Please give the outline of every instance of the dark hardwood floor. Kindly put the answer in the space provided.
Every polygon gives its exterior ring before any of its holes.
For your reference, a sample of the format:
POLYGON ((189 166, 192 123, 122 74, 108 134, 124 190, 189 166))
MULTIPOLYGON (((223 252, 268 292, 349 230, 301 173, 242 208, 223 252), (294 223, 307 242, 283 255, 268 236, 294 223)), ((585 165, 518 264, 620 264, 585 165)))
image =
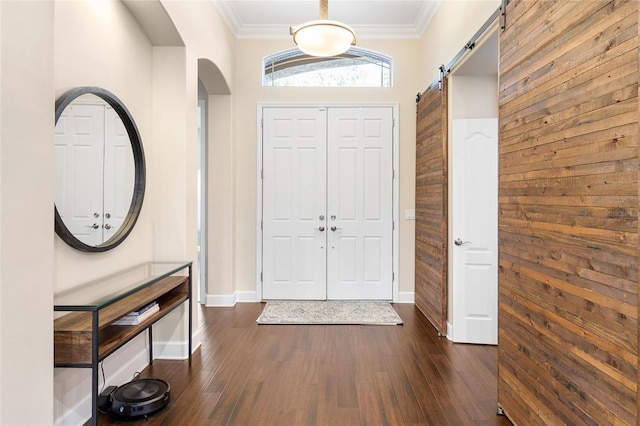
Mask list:
POLYGON ((345 326, 258 325, 256 321, 264 304, 240 304, 232 308, 201 308, 202 345, 193 357, 191 366, 185 361, 156 361, 140 375, 167 380, 171 386, 171 401, 165 409, 144 420, 126 422, 102 413, 99 419, 100 425, 355 425, 511 425, 507 418, 496 415, 496 347, 455 344, 437 336, 434 329, 412 304, 393 305, 405 323, 401 326, 345 326))

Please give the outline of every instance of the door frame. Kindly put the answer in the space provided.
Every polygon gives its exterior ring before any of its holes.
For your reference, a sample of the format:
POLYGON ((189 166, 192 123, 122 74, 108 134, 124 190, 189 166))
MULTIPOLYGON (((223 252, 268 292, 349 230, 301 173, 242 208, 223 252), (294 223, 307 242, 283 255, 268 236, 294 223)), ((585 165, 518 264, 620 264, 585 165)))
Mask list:
MULTIPOLYGON (((472 67, 482 68, 482 71, 477 73, 461 72, 467 65, 481 56, 490 54, 486 49, 489 43, 495 42, 499 51, 499 19, 491 17, 483 33, 478 36, 475 46, 472 51, 452 68, 448 76, 449 80, 447 129, 450 139, 453 135, 452 130, 453 120, 463 118, 493 118, 498 119, 499 111, 499 101, 497 91, 495 99, 495 114, 470 114, 474 117, 459 116, 457 109, 458 103, 454 93, 456 89, 456 76, 488 77, 491 74, 485 70, 493 67, 493 63, 481 61, 475 63, 472 67)), ((455 325, 453 321, 454 302, 453 298, 454 280, 453 273, 454 269, 453 252, 457 247, 453 244, 449 244, 447 251, 447 302, 446 337, 453 342, 453 337, 455 325)), ((448 178, 449 185, 447 190, 448 204, 447 231, 450 243, 457 237, 453 228, 453 212, 456 207, 452 204, 453 198, 453 166, 454 156, 452 139, 448 145, 448 178)), ((499 91, 499 80, 498 60, 495 64, 495 81, 496 87, 499 91)), ((495 144, 499 144, 499 134, 495 144)), ((484 81, 478 84, 485 84, 484 81)), ((496 181, 496 188, 499 182, 496 181)), ((499 250, 499 240, 497 249, 499 250)), ((496 222, 499 216, 498 212, 496 222)), ((496 300, 498 295, 496 291, 496 300)))
POLYGON ((198 282, 198 302, 205 306, 207 298, 208 276, 208 193, 209 186, 208 183, 208 156, 209 152, 208 133, 209 122, 208 94, 206 99, 198 99, 198 105, 200 113, 198 120, 200 120, 200 152, 198 153, 200 157, 200 191, 197 196, 200 202, 199 214, 200 216, 199 245, 198 282))
POLYGON ((392 239, 393 251, 392 268, 393 272, 392 291, 393 302, 399 302, 399 282, 398 278, 399 262, 399 131, 399 103, 395 102, 338 103, 297 102, 293 103, 267 102, 257 104, 257 118, 256 129, 257 133, 256 162, 256 272, 256 301, 262 301, 262 265, 263 261, 262 240, 263 184, 262 175, 263 139, 262 128, 264 108, 307 108, 356 107, 390 107, 392 111, 392 128, 393 142, 392 157, 393 178, 392 217, 393 222, 392 239))

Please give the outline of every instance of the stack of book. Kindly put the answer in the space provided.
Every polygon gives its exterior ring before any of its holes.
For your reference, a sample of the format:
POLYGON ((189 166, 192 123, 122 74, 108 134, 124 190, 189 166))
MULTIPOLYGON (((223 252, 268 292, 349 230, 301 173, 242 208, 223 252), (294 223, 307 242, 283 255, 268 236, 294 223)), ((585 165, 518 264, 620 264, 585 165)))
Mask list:
POLYGON ((154 301, 136 310, 131 312, 113 323, 115 325, 135 325, 139 324, 148 318, 155 313, 159 311, 159 307, 158 302, 154 301))

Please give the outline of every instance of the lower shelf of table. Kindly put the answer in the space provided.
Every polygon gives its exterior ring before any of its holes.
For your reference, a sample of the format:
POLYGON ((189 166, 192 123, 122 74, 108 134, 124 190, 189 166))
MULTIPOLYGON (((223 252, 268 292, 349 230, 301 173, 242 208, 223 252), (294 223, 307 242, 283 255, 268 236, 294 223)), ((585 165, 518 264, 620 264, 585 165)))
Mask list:
MULTIPOLYGON (((188 300, 188 281, 186 277, 179 281, 175 281, 170 288, 160 295, 155 294, 143 300, 138 297, 135 306, 126 309, 122 312, 129 312, 141 303, 147 303, 154 300, 158 302, 160 310, 137 325, 112 325, 116 317, 109 317, 109 323, 102 322, 97 331, 98 362, 108 356, 133 338, 147 329, 154 323, 183 303, 188 300)), ((95 337, 93 327, 86 324, 91 324, 91 319, 95 312, 85 311, 81 312, 73 312, 58 319, 54 327, 54 367, 90 367, 93 363, 93 341, 95 337), (82 326, 76 325, 82 322, 82 326)))

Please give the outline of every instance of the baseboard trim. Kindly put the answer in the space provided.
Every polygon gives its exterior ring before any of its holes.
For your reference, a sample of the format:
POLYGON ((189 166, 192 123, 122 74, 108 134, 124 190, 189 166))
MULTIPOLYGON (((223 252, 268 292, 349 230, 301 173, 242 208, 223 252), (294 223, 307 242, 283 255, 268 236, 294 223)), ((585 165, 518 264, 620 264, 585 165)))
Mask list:
MULTIPOLYGON (((154 341, 153 344, 153 349, 154 359, 173 360, 184 360, 188 359, 188 341, 154 341)), ((200 330, 196 330, 193 335, 192 340, 192 353, 196 351, 197 348, 201 346, 200 330)))
POLYGON ((229 295, 207 295, 206 299, 205 306, 210 307, 233 307, 237 303, 248 303, 259 302, 256 291, 238 291, 234 293, 229 295))
POLYGON ((256 291, 238 291, 237 293, 236 291, 237 302, 244 303, 252 303, 258 302, 262 301, 258 299, 256 291))
POLYGON ((452 341, 453 330, 453 326, 451 322, 447 321, 447 338, 452 341))
POLYGON ((398 295, 398 299, 397 303, 415 303, 415 293, 413 292, 399 292, 398 295))
MULTIPOLYGON (((262 301, 258 299, 256 291, 239 291, 228 295, 207 295, 206 298, 205 306, 210 307, 233 307, 237 303, 253 303, 262 301)), ((415 292, 398 292, 398 299, 396 303, 406 303, 411 304, 415 303, 415 292)))
POLYGON ((205 306, 210 307, 231 307, 236 305, 237 299, 235 294, 227 295, 209 295, 209 293, 206 297, 205 306))

